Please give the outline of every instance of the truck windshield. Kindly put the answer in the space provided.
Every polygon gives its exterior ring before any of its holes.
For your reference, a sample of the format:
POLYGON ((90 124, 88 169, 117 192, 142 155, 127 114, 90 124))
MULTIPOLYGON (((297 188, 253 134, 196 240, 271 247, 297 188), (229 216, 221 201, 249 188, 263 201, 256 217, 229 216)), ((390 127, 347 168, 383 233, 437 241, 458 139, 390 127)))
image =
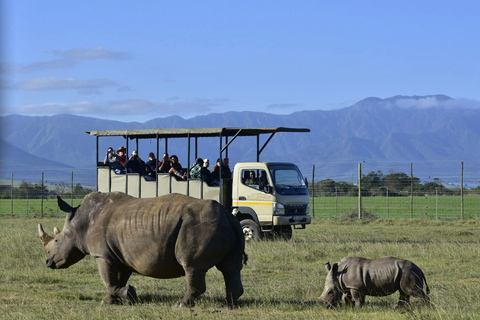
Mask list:
POLYGON ((298 168, 294 165, 274 164, 270 164, 269 169, 276 191, 280 194, 307 194, 308 192, 306 184, 304 179, 301 173, 298 168))

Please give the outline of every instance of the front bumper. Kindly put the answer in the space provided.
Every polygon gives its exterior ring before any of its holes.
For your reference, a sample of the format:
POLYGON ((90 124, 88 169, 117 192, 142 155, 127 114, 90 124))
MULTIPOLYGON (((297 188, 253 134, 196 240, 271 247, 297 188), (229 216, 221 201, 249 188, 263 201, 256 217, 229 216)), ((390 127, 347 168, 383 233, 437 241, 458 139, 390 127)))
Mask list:
POLYGON ((313 218, 309 215, 298 215, 290 216, 286 215, 288 216, 274 216, 273 219, 273 224, 274 226, 287 225, 303 225, 310 224, 312 219, 313 218))

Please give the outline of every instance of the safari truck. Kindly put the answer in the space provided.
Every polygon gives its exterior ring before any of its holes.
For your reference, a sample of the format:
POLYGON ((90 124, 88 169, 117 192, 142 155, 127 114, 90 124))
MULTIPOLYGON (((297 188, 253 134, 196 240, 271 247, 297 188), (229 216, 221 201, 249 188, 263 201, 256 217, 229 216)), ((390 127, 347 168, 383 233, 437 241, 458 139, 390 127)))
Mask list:
POLYGON ((309 132, 307 128, 292 128, 280 127, 276 128, 208 128, 121 130, 90 131, 86 133, 96 137, 97 190, 103 192, 119 191, 135 197, 143 198, 156 197, 171 193, 178 193, 201 199, 214 199, 230 210, 240 220, 246 240, 257 240, 264 236, 275 236, 285 239, 292 238, 292 229, 305 229, 306 225, 311 223, 309 196, 306 180, 295 164, 283 162, 260 162, 260 155, 276 133, 309 132), (219 185, 211 185, 200 179, 192 179, 187 175, 184 180, 168 173, 157 173, 155 181, 150 181, 136 173, 126 173, 115 171, 101 161, 100 139, 115 137, 125 142, 128 156, 132 150, 145 154, 151 150, 139 151, 139 140, 148 139, 156 141, 156 159, 162 159, 163 152, 168 152, 169 142, 175 138, 187 138, 187 166, 184 168, 187 172, 198 155, 198 138, 219 137, 218 159, 228 158, 228 149, 238 137, 256 137, 256 162, 239 162, 235 164, 231 177, 224 178, 221 169, 219 185), (260 145, 260 135, 269 135, 264 144, 260 145), (160 140, 164 141, 164 147, 160 149, 160 140), (132 147, 132 140, 136 145, 132 147), (194 153, 190 152, 193 146, 194 153))

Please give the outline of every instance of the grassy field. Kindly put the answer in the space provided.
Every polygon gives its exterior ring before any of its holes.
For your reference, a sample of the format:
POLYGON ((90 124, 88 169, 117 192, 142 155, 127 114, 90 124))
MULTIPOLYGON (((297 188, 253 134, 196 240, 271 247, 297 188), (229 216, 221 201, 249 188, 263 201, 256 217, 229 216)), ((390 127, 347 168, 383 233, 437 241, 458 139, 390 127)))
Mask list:
MULTIPOLYGON (((462 218, 461 205, 462 200, 460 196, 424 196, 413 196, 413 218, 419 218, 444 219, 453 220, 462 218)), ((399 197, 387 197, 378 196, 374 197, 362 197, 362 206, 363 210, 380 218, 412 218, 411 204, 412 198, 407 196, 399 197)), ((315 216, 324 218, 341 217, 348 215, 358 214, 358 197, 317 197, 311 201, 315 207, 315 216)), ((464 196, 463 203, 464 210, 463 215, 464 219, 475 218, 480 218, 480 194, 469 194, 464 196)))
POLYGON ((54 226, 63 227, 63 219, 49 218, 1 217, 0 222, 0 262, 2 269, 0 276, 0 318, 11 319, 173 319, 306 319, 412 319, 480 319, 480 220, 452 221, 386 219, 368 220, 334 219, 317 219, 305 230, 295 230, 292 242, 264 241, 247 244, 248 264, 242 272, 245 293, 240 299, 241 308, 231 311, 220 306, 225 292, 221 272, 214 268, 207 273, 207 292, 197 299, 197 305, 191 309, 178 309, 173 306, 185 293, 185 279, 158 280, 136 275, 132 276, 129 283, 136 287, 141 302, 137 305, 105 306, 100 303, 107 292, 98 273, 94 259, 88 257, 66 270, 50 270, 44 264, 46 253, 37 236, 37 223, 41 222, 50 234, 54 226), (422 268, 426 275, 431 291, 432 308, 422 305, 419 300, 412 298, 413 312, 402 312, 393 310, 399 293, 381 298, 367 297, 367 305, 361 310, 342 308, 334 310, 326 310, 318 304, 326 273, 323 266, 326 261, 335 262, 346 256, 363 256, 371 258, 392 255, 412 260, 422 268))

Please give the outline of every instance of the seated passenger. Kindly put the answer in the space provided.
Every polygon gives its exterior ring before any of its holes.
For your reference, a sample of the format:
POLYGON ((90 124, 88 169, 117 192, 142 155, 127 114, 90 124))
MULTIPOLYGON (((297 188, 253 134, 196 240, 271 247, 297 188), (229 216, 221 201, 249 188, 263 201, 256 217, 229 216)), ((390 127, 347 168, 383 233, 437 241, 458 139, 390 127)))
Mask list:
POLYGON ((228 179, 232 178, 232 173, 229 166, 229 158, 225 158, 223 159, 222 168, 222 179, 228 179))
POLYGON ((145 163, 138 155, 136 151, 133 151, 131 156, 127 162, 126 161, 125 167, 128 173, 137 173, 141 175, 145 175, 146 174, 145 169, 145 163))
POLYGON ((202 168, 201 169, 201 178, 202 180, 207 182, 208 185, 213 185, 212 182, 212 175, 209 169, 208 170, 209 165, 209 161, 208 159, 204 159, 202 168))
POLYGON ((171 167, 169 171, 170 174, 174 176, 178 180, 186 180, 186 175, 184 175, 184 172, 182 166, 178 161, 178 157, 176 155, 172 155, 170 158, 171 162, 171 167))
POLYGON ((120 158, 115 152, 111 146, 107 150, 106 156, 104 160, 104 164, 109 165, 107 166, 117 174, 120 174, 125 173, 124 168, 121 164, 120 162, 120 158))
POLYGON ((159 167, 158 169, 160 173, 168 173, 171 168, 171 160, 167 152, 166 151, 163 155, 162 161, 159 162, 159 167))
POLYGON ((202 158, 197 158, 194 164, 189 168, 189 172, 188 173, 190 178, 195 179, 200 179, 201 177, 201 173, 203 162, 202 158))
POLYGON ((249 172, 249 177, 245 182, 245 184, 250 185, 257 185, 259 184, 258 180, 255 176, 255 172, 253 170, 249 172))
MULTIPOLYGON (((211 174, 212 172, 212 181, 215 182, 219 182, 220 180, 220 169, 221 171, 223 166, 222 166, 220 158, 218 158, 216 164, 213 168, 211 174)), ((222 178, 224 178, 223 175, 223 170, 222 173, 222 178)))
POLYGON ((157 167, 158 163, 156 159, 155 154, 152 152, 150 152, 149 155, 149 160, 147 161, 145 166, 146 176, 150 177, 149 179, 147 178, 145 179, 150 180, 155 180, 156 178, 157 167))
POLYGON ((126 153, 126 149, 122 146, 117 150, 117 154, 120 158, 120 164, 124 167, 127 160, 126 153))

